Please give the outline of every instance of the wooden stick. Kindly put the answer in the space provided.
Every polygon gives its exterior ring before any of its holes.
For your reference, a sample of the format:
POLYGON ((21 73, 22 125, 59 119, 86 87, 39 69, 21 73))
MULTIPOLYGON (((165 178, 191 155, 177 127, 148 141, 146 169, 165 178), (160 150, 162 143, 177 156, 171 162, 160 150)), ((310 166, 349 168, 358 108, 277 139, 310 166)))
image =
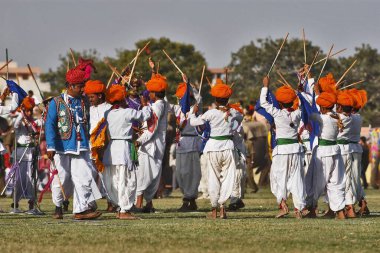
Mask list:
POLYGON ((156 72, 158 75, 160 66, 160 61, 157 62, 156 72))
POLYGON ((230 86, 232 89, 235 84, 235 82, 233 82, 230 86))
POLYGON ((0 67, 0 71, 6 67, 9 66, 7 65, 13 61, 11 58, 10 60, 6 62, 3 66, 0 67))
MULTIPOLYGON (((148 41, 145 45, 140 51, 132 60, 129 64, 129 65, 133 63, 135 61, 136 61, 139 56, 146 48, 150 43, 150 41, 148 41)), ((124 68, 123 70, 125 71, 124 68)), ((128 65, 127 66, 128 68, 128 65)))
MULTIPOLYGON (((9 66, 7 63, 6 67, 7 68, 6 73, 6 79, 9 80, 9 66)), ((6 47, 6 62, 8 62, 9 58, 8 57, 8 50, 6 47)))
POLYGON ((225 83, 228 84, 228 67, 225 67, 225 83))
POLYGON ((357 60, 357 58, 344 73, 337 82, 336 85, 336 87, 338 87, 343 79, 355 64, 356 64, 357 60))
MULTIPOLYGON (((330 58, 346 50, 348 48, 344 48, 346 49, 343 49, 331 55, 330 58)), ((326 57, 322 59, 317 61, 317 62, 314 63, 317 64, 326 60, 328 58, 326 57)))
POLYGON ((70 62, 69 64, 70 60, 69 62, 69 57, 67 57, 67 73, 70 69, 70 62))
POLYGON ((16 79, 18 84, 20 85, 20 81, 19 76, 17 71, 16 74, 16 79))
POLYGON ((136 60, 134 61, 132 69, 130 74, 129 77, 128 85, 130 85, 131 79, 132 81, 132 77, 135 67, 135 66, 137 62, 138 57, 140 50, 141 49, 137 49, 137 53, 135 58, 136 60))
POLYGON ((278 57, 287 39, 289 35, 289 33, 287 33, 286 36, 283 41, 279 49, 273 62, 267 74, 268 78, 269 76, 269 75, 271 72, 278 57))
POLYGON ((279 80, 277 80, 280 84, 285 85, 287 84, 285 83, 281 80, 278 79, 279 80))
POLYGON ((107 90, 109 86, 110 85, 113 78, 115 74, 113 71, 107 83, 106 88, 107 90))
POLYGON ((43 101, 44 99, 44 97, 35 78, 31 68, 29 64, 27 64, 29 71, 34 81, 34 83, 35 83, 38 90, 43 101))
POLYGON ((307 61, 306 50, 306 46, 305 33, 304 28, 302 29, 303 41, 304 56, 304 62, 306 65, 307 61))
POLYGON ((128 82, 128 80, 118 72, 116 68, 111 65, 107 59, 104 60, 104 61, 109 68, 120 78, 123 79, 127 84, 128 82))
POLYGON ((365 82, 365 80, 360 80, 362 81, 355 82, 346 86, 345 86, 338 89, 341 90, 355 85, 365 82))
POLYGON ((308 70, 305 74, 304 79, 303 77, 302 83, 305 83, 306 79, 307 79, 312 67, 314 64, 314 63, 320 52, 321 51, 317 51, 317 52, 314 57, 312 62, 308 70))
POLYGON ((286 85, 291 87, 291 86, 284 77, 279 70, 276 71, 277 73, 280 77, 285 83, 286 85))
POLYGON ((73 62, 75 67, 77 66, 77 65, 74 55, 73 51, 70 47, 70 51, 72 59, 73 62))
POLYGON ((170 57, 166 52, 165 50, 162 50, 167 57, 176 68, 180 73, 181 75, 185 75, 184 74, 181 70, 170 57))
POLYGON ((319 75, 316 83, 317 85, 322 74, 327 62, 331 55, 332 50, 334 46, 334 45, 333 43, 329 51, 324 63, 319 75))
POLYGON ((199 94, 201 94, 201 92, 203 81, 205 70, 205 65, 203 65, 203 67, 200 81, 199 90, 199 94))
POLYGON ((210 81, 206 75, 206 79, 210 87, 212 87, 212 85, 210 81))

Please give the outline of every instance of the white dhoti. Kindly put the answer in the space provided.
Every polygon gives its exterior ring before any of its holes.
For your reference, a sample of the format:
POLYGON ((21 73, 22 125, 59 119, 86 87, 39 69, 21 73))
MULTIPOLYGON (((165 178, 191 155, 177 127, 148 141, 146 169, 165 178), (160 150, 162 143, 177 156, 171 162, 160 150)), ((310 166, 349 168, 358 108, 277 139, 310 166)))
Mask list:
POLYGON ((155 158, 148 154, 143 152, 139 152, 138 157, 139 165, 136 172, 137 178, 137 196, 144 194, 144 197, 147 202, 151 201, 154 197, 159 187, 161 174, 162 170, 162 159, 155 158))
POLYGON ((199 187, 199 191, 203 193, 203 196, 207 197, 209 196, 208 189, 208 174, 207 161, 207 157, 204 153, 200 158, 201 176, 199 187))
POLYGON ((350 154, 351 158, 351 168, 350 179, 346 178, 346 190, 348 185, 348 191, 346 191, 346 205, 354 205, 364 198, 365 196, 363 188, 361 184, 361 165, 362 153, 360 153, 354 152, 350 154))
POLYGON ((282 200, 287 200, 291 192, 293 200, 294 207, 300 210, 304 209, 305 205, 305 196, 304 179, 303 170, 302 157, 301 153, 294 153, 292 154, 278 154, 273 156, 272 160, 272 164, 270 174, 270 179, 271 189, 272 193, 276 196, 277 203, 280 204, 282 200))
POLYGON ((108 200, 112 202, 112 204, 116 205, 120 207, 120 212, 125 212, 129 211, 132 207, 135 201, 136 197, 136 170, 132 169, 131 171, 126 165, 112 165, 110 166, 106 166, 103 173, 104 177, 104 182, 106 190, 108 200))
POLYGON ((194 152, 180 153, 176 153, 176 177, 179 187, 184 195, 184 199, 196 199, 198 195, 198 189, 201 177, 200 160, 198 151, 192 151, 194 152))
POLYGON ((239 199, 243 198, 245 189, 246 170, 246 159, 244 155, 240 154, 241 155, 236 154, 236 161, 238 161, 236 169, 235 180, 232 194, 231 195, 231 203, 236 203, 239 199))
POLYGON ((64 197, 61 190, 58 178, 59 178, 67 198, 73 194, 73 213, 80 213, 90 209, 90 208, 94 207, 95 200, 99 199, 102 197, 97 186, 92 174, 91 167, 91 161, 89 158, 88 152, 81 152, 80 155, 66 154, 55 154, 54 159, 55 165, 58 173, 53 180, 51 186, 53 203, 57 206, 61 208, 64 197))
POLYGON ((308 170, 310 165, 312 156, 312 152, 310 151, 306 151, 304 155, 304 176, 306 176, 308 170))
POLYGON ((331 211, 338 211, 345 208, 345 171, 341 154, 335 154, 328 156, 319 150, 321 148, 317 147, 314 151, 310 167, 306 176, 307 194, 307 203, 309 207, 317 208, 318 200, 323 194, 327 193, 327 198, 331 211))
POLYGON ((221 151, 210 151, 204 154, 207 158, 208 176, 208 190, 212 207, 215 208, 219 205, 223 205, 229 198, 232 194, 235 181, 236 168, 237 164, 236 157, 236 151, 228 149, 221 151))

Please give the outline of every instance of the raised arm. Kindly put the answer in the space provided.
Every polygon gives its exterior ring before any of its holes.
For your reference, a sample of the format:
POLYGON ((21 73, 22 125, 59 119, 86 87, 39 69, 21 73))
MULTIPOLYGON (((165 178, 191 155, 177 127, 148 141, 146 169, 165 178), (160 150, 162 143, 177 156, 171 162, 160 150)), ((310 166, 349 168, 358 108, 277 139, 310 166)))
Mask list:
POLYGON ((268 102, 266 98, 268 93, 269 85, 269 77, 264 77, 263 82, 263 86, 261 90, 260 97, 260 106, 265 109, 265 111, 273 117, 281 111, 268 102))

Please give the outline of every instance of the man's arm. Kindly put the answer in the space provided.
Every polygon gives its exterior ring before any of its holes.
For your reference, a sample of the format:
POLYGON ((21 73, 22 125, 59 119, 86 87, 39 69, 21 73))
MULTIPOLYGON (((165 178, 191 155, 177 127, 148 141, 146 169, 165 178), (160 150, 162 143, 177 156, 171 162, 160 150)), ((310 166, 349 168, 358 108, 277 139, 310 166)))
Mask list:
POLYGON ((274 107, 272 103, 271 105, 266 99, 269 87, 269 77, 265 76, 263 80, 263 86, 261 90, 260 97, 260 106, 265 109, 265 111, 274 117, 280 110, 274 107))
POLYGON ((54 99, 49 103, 48 111, 45 124, 45 130, 46 142, 48 154, 49 159, 53 159, 56 150, 55 143, 57 136, 58 119, 57 112, 56 103, 54 99))

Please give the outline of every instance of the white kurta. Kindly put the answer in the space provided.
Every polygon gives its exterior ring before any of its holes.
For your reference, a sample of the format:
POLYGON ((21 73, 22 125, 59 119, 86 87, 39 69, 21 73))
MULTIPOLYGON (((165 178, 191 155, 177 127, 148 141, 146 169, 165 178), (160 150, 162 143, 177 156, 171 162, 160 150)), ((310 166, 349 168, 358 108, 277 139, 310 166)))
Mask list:
MULTIPOLYGON (((176 116, 177 120, 177 125, 179 122, 180 133, 180 137, 176 147, 176 177, 179 187, 184 195, 184 199, 188 200, 192 199, 196 199, 198 195, 198 189, 201 177, 200 161, 199 152, 199 148, 201 144, 201 140, 193 126, 190 126, 189 121, 186 116, 182 113, 181 108, 178 104, 173 106, 173 111, 176 116)), ((193 106, 187 114, 188 115, 193 112, 193 106)))
POLYGON ((136 198, 136 191, 137 183, 135 165, 131 158, 132 133, 133 135, 132 124, 133 121, 143 121, 149 119, 151 115, 151 111, 148 107, 144 107, 141 111, 127 108, 126 110, 122 108, 110 110, 105 116, 108 128, 107 129, 110 138, 110 142, 105 151, 103 161, 105 168, 103 175, 108 200, 119 207, 121 212, 128 212, 132 207, 136 198))
POLYGON ((91 106, 90 109, 90 134, 92 133, 95 128, 98 124, 100 120, 104 117, 105 112, 110 109, 112 105, 105 102, 96 106, 91 106))
POLYGON ((237 152, 236 162, 237 162, 235 181, 232 194, 231 195, 231 203, 234 203, 239 200, 239 199, 244 197, 245 187, 245 182, 247 173, 246 160, 247 150, 244 141, 244 133, 242 125, 241 126, 241 122, 234 131, 233 139, 237 152))
MULTIPOLYGON (((313 208, 317 207, 318 200, 323 194, 327 193, 327 198, 331 210, 336 211, 342 210, 345 206, 345 170, 339 145, 331 145, 323 146, 321 141, 318 146, 314 148, 311 163, 308 171, 306 175, 307 197, 307 205, 313 208)), ((320 139, 331 141, 336 141, 339 129, 338 126, 337 119, 330 117, 331 112, 323 115, 315 114, 311 114, 311 119, 317 121, 320 126, 320 139)))
POLYGON ((301 210, 305 207, 305 191, 304 184, 302 147, 298 142, 297 130, 301 119, 301 113, 299 109, 291 112, 285 109, 278 109, 266 101, 266 97, 269 89, 263 86, 260 96, 260 104, 274 119, 276 127, 276 136, 277 140, 282 139, 287 139, 292 140, 296 143, 277 145, 272 152, 272 163, 270 175, 271 189, 272 192, 276 197, 278 205, 283 200, 287 200, 290 193, 292 194, 293 202, 296 209, 301 210))
POLYGON ((216 208, 218 204, 222 206, 231 195, 234 187, 237 162, 236 160, 237 156, 232 138, 233 134, 234 125, 239 125, 243 119, 242 115, 233 109, 230 108, 228 118, 226 113, 218 109, 211 109, 202 115, 197 117, 194 115, 190 116, 190 125, 194 126, 203 125, 206 121, 209 122, 211 128, 210 137, 206 144, 203 152, 207 159, 208 175, 208 190, 212 206, 216 208), (224 140, 213 139, 213 137, 219 137, 222 136, 227 136, 231 137, 224 140))
POLYGON ((163 100, 158 100, 151 105, 152 116, 149 120, 145 122, 143 127, 146 127, 143 133, 138 140, 141 144, 138 153, 139 165, 137 171, 137 195, 145 194, 143 195, 147 202, 152 200, 159 186, 160 179, 162 168, 162 161, 164 154, 166 142, 167 117, 169 108, 169 106, 167 102, 163 100))

